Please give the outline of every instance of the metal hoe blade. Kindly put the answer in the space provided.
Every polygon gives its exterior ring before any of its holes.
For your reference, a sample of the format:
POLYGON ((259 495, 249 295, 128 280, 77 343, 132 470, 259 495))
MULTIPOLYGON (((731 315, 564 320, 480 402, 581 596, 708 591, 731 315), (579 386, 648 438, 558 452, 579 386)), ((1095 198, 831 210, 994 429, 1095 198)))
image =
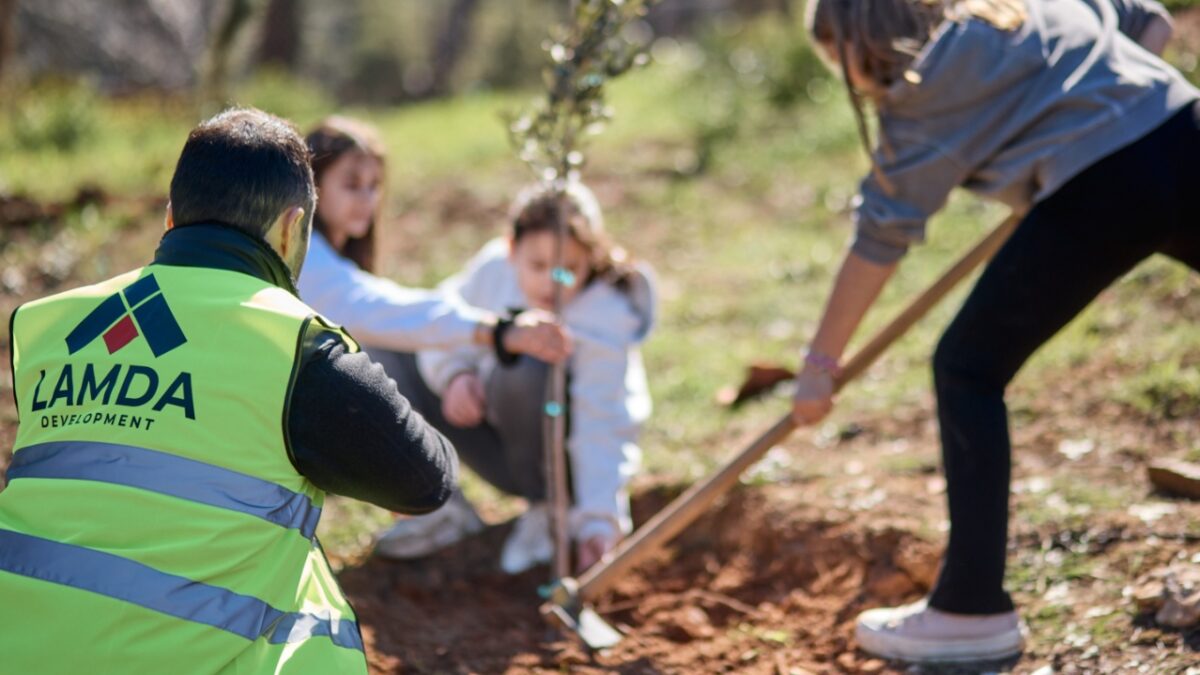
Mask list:
POLYGON ((575 614, 566 608, 549 602, 542 610, 547 614, 547 618, 564 630, 575 634, 590 650, 600 650, 612 647, 619 643, 623 636, 614 628, 589 607, 583 606, 575 614))
POLYGON ((551 593, 550 601, 544 604, 540 611, 546 619, 561 629, 575 634, 590 650, 599 650, 609 648, 619 643, 623 636, 590 607, 581 603, 578 594, 578 586, 573 578, 564 578, 557 583, 551 593))

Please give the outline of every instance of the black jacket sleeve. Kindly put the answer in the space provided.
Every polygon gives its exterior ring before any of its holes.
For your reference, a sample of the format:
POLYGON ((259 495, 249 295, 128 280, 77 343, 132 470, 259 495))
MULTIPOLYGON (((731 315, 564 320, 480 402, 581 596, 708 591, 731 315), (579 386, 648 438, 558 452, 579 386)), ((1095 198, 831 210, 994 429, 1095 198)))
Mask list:
POLYGON ((453 446, 415 411, 379 365, 373 363, 365 353, 349 353, 339 336, 314 325, 300 354, 285 420, 290 459, 297 470, 324 491, 369 502, 390 510, 408 514, 428 513, 440 507, 450 496, 457 481, 457 457, 453 446))

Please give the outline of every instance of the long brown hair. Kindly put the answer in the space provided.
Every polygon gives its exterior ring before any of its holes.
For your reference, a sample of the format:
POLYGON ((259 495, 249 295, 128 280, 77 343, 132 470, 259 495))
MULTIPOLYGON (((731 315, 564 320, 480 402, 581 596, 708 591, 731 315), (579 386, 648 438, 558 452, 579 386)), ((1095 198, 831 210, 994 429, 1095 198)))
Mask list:
POLYGON ((539 232, 558 233, 559 223, 565 223, 568 234, 588 253, 590 275, 581 285, 600 279, 612 284, 620 290, 627 292, 633 270, 629 257, 624 249, 613 244, 605 230, 599 205, 592 191, 580 182, 572 180, 565 187, 541 184, 528 187, 520 192, 512 208, 512 228, 511 237, 514 245, 526 235, 539 232))
MULTIPOLYGON (((375 158, 386 171, 385 152, 383 144, 376 130, 366 123, 350 118, 339 116, 332 116, 323 120, 307 135, 306 140, 310 153, 314 182, 319 186, 323 175, 337 160, 350 153, 358 153, 375 158)), ((339 253, 354 262, 361 268, 369 272, 375 272, 377 243, 376 225, 380 218, 378 211, 372 218, 366 234, 360 238, 348 239, 339 253)), ((324 236, 330 240, 329 226, 316 213, 313 219, 313 227, 324 236)))
MULTIPOLYGON (((863 110, 862 95, 852 85, 850 75, 852 69, 860 73, 874 86, 882 90, 903 79, 919 84, 919 76, 909 70, 913 61, 945 21, 964 21, 970 18, 981 19, 1002 30, 1015 30, 1023 24, 1028 14, 1023 0, 808 0, 805 19, 809 35, 814 44, 833 48, 855 113, 860 137, 872 162, 872 170, 886 191, 893 190, 875 161, 863 110)), ((885 144, 884 152, 891 152, 885 144)))

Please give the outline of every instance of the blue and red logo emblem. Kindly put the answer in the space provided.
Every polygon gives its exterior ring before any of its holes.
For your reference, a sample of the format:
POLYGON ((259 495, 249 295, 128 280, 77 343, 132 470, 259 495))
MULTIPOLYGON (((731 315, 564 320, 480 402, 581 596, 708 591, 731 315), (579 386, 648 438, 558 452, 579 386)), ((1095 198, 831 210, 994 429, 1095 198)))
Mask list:
POLYGON ((152 273, 136 281, 119 293, 115 293, 106 299, 83 319, 66 338, 69 354, 74 354, 102 336, 109 353, 114 353, 131 343, 140 335, 144 337, 155 357, 159 357, 188 342, 152 273))

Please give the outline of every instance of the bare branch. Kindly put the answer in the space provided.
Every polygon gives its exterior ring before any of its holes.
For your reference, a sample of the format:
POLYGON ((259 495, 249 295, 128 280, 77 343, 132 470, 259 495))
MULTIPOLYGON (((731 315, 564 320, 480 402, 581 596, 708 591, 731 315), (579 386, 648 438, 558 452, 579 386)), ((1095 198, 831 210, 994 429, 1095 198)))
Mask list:
POLYGON ((542 74, 547 94, 523 114, 508 119, 509 138, 520 158, 533 168, 540 180, 551 181, 566 179, 578 172, 585 162, 583 151, 588 137, 601 131, 612 116, 612 109, 605 103, 604 86, 606 82, 646 62, 647 31, 634 29, 647 10, 656 0, 575 0, 569 22, 555 28, 544 45, 550 62, 542 74))

